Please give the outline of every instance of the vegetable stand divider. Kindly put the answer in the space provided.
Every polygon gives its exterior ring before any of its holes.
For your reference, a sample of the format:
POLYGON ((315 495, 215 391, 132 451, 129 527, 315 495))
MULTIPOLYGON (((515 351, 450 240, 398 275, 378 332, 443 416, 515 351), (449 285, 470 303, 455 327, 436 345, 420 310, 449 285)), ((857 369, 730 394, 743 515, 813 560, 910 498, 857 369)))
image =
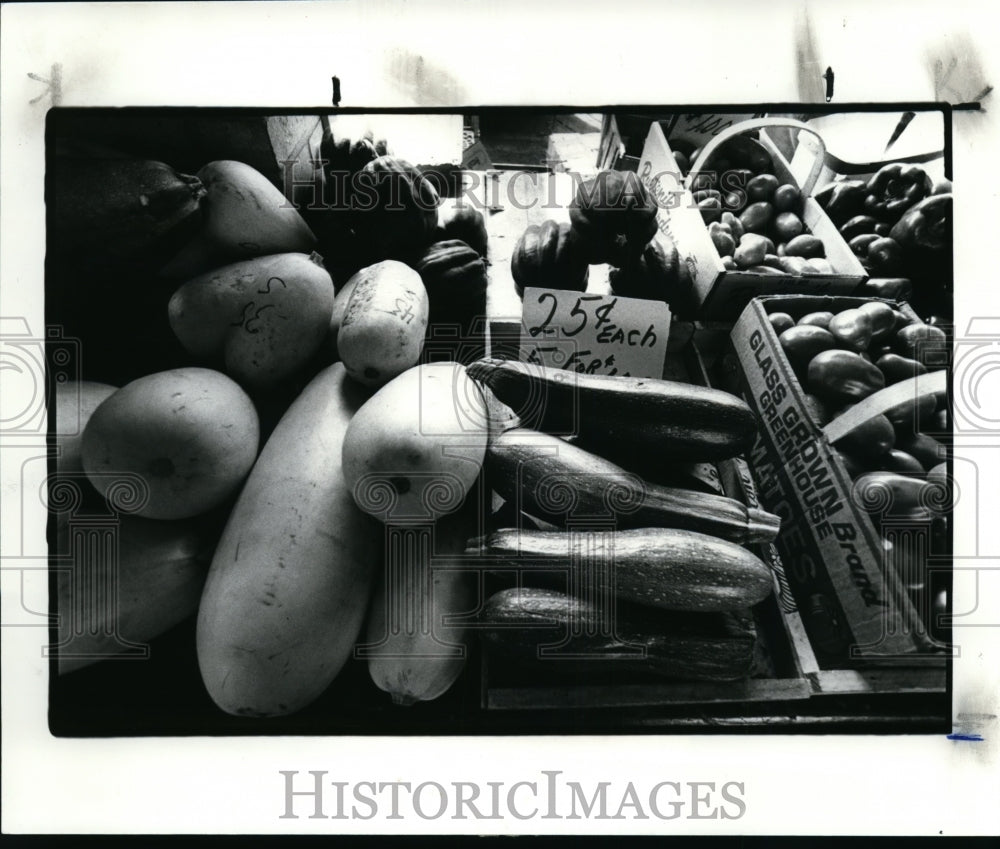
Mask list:
POLYGON ((781 272, 764 273, 748 270, 727 270, 696 204, 692 190, 700 169, 723 143, 750 130, 792 125, 813 133, 808 125, 785 118, 765 118, 738 123, 717 136, 703 148, 685 181, 681 183, 676 161, 660 123, 651 124, 638 171, 658 200, 658 221, 661 231, 673 240, 689 270, 699 318, 734 320, 752 296, 769 294, 849 294, 866 280, 866 272, 825 213, 809 195, 823 165, 819 157, 803 184, 796 181, 771 140, 761 132, 760 143, 771 156, 774 173, 780 183, 798 186, 803 197, 802 222, 810 233, 822 240, 832 272, 795 275, 781 272))
MULTIPOLYGON (((878 506, 864 502, 876 494, 857 492, 841 456, 831 443, 883 412, 915 399, 916 393, 944 391, 945 372, 937 371, 875 393, 823 427, 812 417, 805 393, 767 316, 781 311, 795 318, 825 310, 835 312, 857 307, 873 299, 789 295, 753 299, 733 328, 735 384, 760 417, 761 427, 751 461, 764 505, 783 517, 782 531, 776 541, 794 601, 803 620, 822 670, 838 669, 842 674, 827 676, 831 689, 903 686, 934 691, 945 688, 946 647, 928 632, 926 612, 919 612, 905 590, 903 576, 892 567, 869 512, 878 506)), ((942 570, 951 562, 949 552, 929 552, 930 525, 911 518, 905 532, 921 540, 922 556, 942 570)), ((904 303, 897 307, 909 320, 919 321, 904 303)))

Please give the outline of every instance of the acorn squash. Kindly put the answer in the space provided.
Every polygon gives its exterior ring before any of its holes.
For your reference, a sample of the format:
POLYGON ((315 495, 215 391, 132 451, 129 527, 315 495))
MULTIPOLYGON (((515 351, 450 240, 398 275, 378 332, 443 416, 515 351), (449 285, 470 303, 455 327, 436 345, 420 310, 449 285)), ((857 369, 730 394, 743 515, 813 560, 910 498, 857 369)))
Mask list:
POLYGON ((520 238, 511 257, 511 269, 517 293, 521 297, 526 287, 540 287, 581 291, 585 291, 589 277, 589 264, 586 245, 570 224, 548 220, 540 225, 530 225, 520 238))

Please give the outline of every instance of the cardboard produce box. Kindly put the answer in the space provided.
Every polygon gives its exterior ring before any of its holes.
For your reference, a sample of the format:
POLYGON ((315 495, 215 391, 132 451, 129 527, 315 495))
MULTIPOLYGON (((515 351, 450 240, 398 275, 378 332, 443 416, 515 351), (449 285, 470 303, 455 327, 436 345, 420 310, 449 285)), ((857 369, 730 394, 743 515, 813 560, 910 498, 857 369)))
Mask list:
MULTIPOLYGON (((760 141, 773 157, 775 174, 781 183, 795 184, 803 193, 802 220, 809 232, 822 240, 833 273, 800 275, 782 274, 763 274, 742 270, 726 270, 688 187, 690 178, 683 181, 662 125, 654 122, 649 129, 638 172, 657 199, 659 229, 675 243, 692 279, 692 293, 698 318, 734 320, 753 296, 775 294, 850 294, 867 279, 866 271, 816 201, 809 196, 812 186, 797 181, 771 140, 762 132, 760 141)), ((734 133, 761 127, 787 125, 791 119, 761 119, 739 123, 704 147, 699 160, 704 161, 712 149, 734 133)), ((818 176, 822 161, 818 162, 814 174, 818 176)))
MULTIPOLYGON (((837 418, 823 429, 811 417, 803 390, 769 321, 770 312, 785 312, 796 318, 820 310, 835 312, 865 303, 865 299, 842 297, 778 296, 751 300, 732 330, 737 389, 760 416, 759 438, 750 459, 764 507, 782 516, 782 530, 776 543, 794 597, 821 666, 846 667, 874 664, 912 665, 944 669, 944 646, 930 635, 906 591, 902 577, 892 568, 871 518, 858 502, 852 480, 829 437, 844 430, 837 418)), ((930 531, 910 525, 909 532, 928 540, 930 531)), ((944 381, 944 371, 926 375, 936 384, 944 381)))

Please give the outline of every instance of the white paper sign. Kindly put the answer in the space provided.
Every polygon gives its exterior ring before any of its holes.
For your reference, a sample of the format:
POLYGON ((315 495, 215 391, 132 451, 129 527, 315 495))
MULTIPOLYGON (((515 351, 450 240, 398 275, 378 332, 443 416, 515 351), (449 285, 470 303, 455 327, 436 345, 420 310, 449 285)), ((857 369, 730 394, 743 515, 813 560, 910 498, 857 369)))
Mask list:
POLYGON ((584 373, 662 378, 671 318, 669 307, 662 302, 553 289, 525 288, 523 300, 522 325, 519 355, 522 361, 584 373))

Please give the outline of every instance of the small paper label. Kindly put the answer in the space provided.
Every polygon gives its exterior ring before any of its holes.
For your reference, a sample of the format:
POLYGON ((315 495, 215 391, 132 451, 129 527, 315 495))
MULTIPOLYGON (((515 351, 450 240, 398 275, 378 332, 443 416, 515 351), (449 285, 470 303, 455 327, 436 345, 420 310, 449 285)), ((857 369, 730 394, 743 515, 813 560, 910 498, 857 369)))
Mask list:
POLYGON ((551 289, 527 288, 524 292, 519 356, 522 361, 581 373, 662 378, 671 317, 669 307, 663 302, 551 289))
POLYGON ((758 117, 762 117, 762 113, 696 113, 694 114, 679 114, 675 116, 667 134, 672 139, 680 138, 703 145, 734 125, 758 117))

